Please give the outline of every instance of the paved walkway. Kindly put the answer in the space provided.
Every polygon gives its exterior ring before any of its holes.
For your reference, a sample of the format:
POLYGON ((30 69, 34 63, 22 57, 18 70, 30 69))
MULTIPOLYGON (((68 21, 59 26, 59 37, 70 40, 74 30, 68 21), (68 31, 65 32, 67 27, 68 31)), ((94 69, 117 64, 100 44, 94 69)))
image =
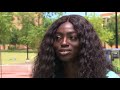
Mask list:
POLYGON ((2 65, 2 68, 1 67, 0 65, 1 70, 2 69, 2 73, 0 75, 1 78, 31 78, 32 68, 32 64, 17 64, 15 65, 2 65), (2 76, 1 77, 1 75, 2 75, 2 76))
MULTIPOLYGON (((0 65, 0 78, 31 78, 32 68, 32 64, 18 64, 14 65, 2 65, 2 68, 1 67, 0 65), (2 69, 2 73, 1 74, 1 69, 2 69), (1 75, 2 75, 2 76, 1 77, 1 75)), ((119 75, 120 77, 120 74, 118 74, 119 75)))

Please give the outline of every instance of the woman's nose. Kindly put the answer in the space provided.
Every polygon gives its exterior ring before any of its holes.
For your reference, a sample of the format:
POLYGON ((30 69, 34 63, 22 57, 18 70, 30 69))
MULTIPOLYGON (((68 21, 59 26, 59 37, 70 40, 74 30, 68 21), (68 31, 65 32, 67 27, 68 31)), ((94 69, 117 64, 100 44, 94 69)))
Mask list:
POLYGON ((69 46, 67 40, 67 39, 68 38, 64 37, 61 43, 61 47, 64 47, 69 46))

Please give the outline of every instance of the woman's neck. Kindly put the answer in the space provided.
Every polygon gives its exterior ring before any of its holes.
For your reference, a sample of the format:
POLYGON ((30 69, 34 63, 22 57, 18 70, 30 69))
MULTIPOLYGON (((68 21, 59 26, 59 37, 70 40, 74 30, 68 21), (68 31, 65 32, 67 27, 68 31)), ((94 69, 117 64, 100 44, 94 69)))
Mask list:
POLYGON ((77 65, 76 67, 75 63, 71 62, 66 62, 68 63, 64 63, 64 74, 66 78, 75 78, 77 73, 77 65))

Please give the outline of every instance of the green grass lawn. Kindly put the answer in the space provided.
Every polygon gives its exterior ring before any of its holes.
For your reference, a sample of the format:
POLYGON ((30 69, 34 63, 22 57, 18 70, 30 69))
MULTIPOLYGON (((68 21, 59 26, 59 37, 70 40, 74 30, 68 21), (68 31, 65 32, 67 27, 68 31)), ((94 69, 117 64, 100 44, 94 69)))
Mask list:
POLYGON ((120 59, 114 59, 116 60, 112 61, 113 66, 115 67, 115 71, 119 73, 120 73, 120 59))
MULTIPOLYGON (((28 53, 21 52, 23 53, 19 52, 1 52, 2 65, 9 64, 21 64, 26 62, 27 54, 28 53)), ((36 53, 30 53, 28 54, 30 62, 32 63, 33 62, 36 55, 36 53)))
MULTIPOLYGON (((1 52, 2 65, 11 64, 22 64, 26 63, 27 53, 23 52, 1 52)), ((114 59, 116 60, 112 61, 112 63, 115 68, 116 72, 120 73, 120 59, 114 59)), ((31 64, 33 62, 35 57, 37 54, 38 53, 30 53, 28 54, 31 64)))

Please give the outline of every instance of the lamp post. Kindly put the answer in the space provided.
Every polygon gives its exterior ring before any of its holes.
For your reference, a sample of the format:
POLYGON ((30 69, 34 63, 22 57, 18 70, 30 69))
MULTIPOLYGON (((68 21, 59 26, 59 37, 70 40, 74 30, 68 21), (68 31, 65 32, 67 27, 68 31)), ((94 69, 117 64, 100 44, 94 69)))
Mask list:
POLYGON ((117 16, 117 12, 115 12, 115 23, 116 21, 115 26, 115 32, 116 44, 116 48, 118 48, 118 21, 117 16))
MULTIPOLYGON (((28 45, 29 47, 28 42, 27 40, 26 48, 27 56, 26 58, 26 62, 27 64, 30 60, 29 59, 28 53, 29 55, 29 49, 28 45)), ((26 37, 28 37, 28 33, 27 31, 26 37)), ((27 15, 23 15, 27 17, 29 16, 27 15)), ((28 30, 28 27, 27 28, 28 30)))
POLYGON ((28 42, 27 44, 27 59, 25 60, 29 60, 28 55, 28 42))

